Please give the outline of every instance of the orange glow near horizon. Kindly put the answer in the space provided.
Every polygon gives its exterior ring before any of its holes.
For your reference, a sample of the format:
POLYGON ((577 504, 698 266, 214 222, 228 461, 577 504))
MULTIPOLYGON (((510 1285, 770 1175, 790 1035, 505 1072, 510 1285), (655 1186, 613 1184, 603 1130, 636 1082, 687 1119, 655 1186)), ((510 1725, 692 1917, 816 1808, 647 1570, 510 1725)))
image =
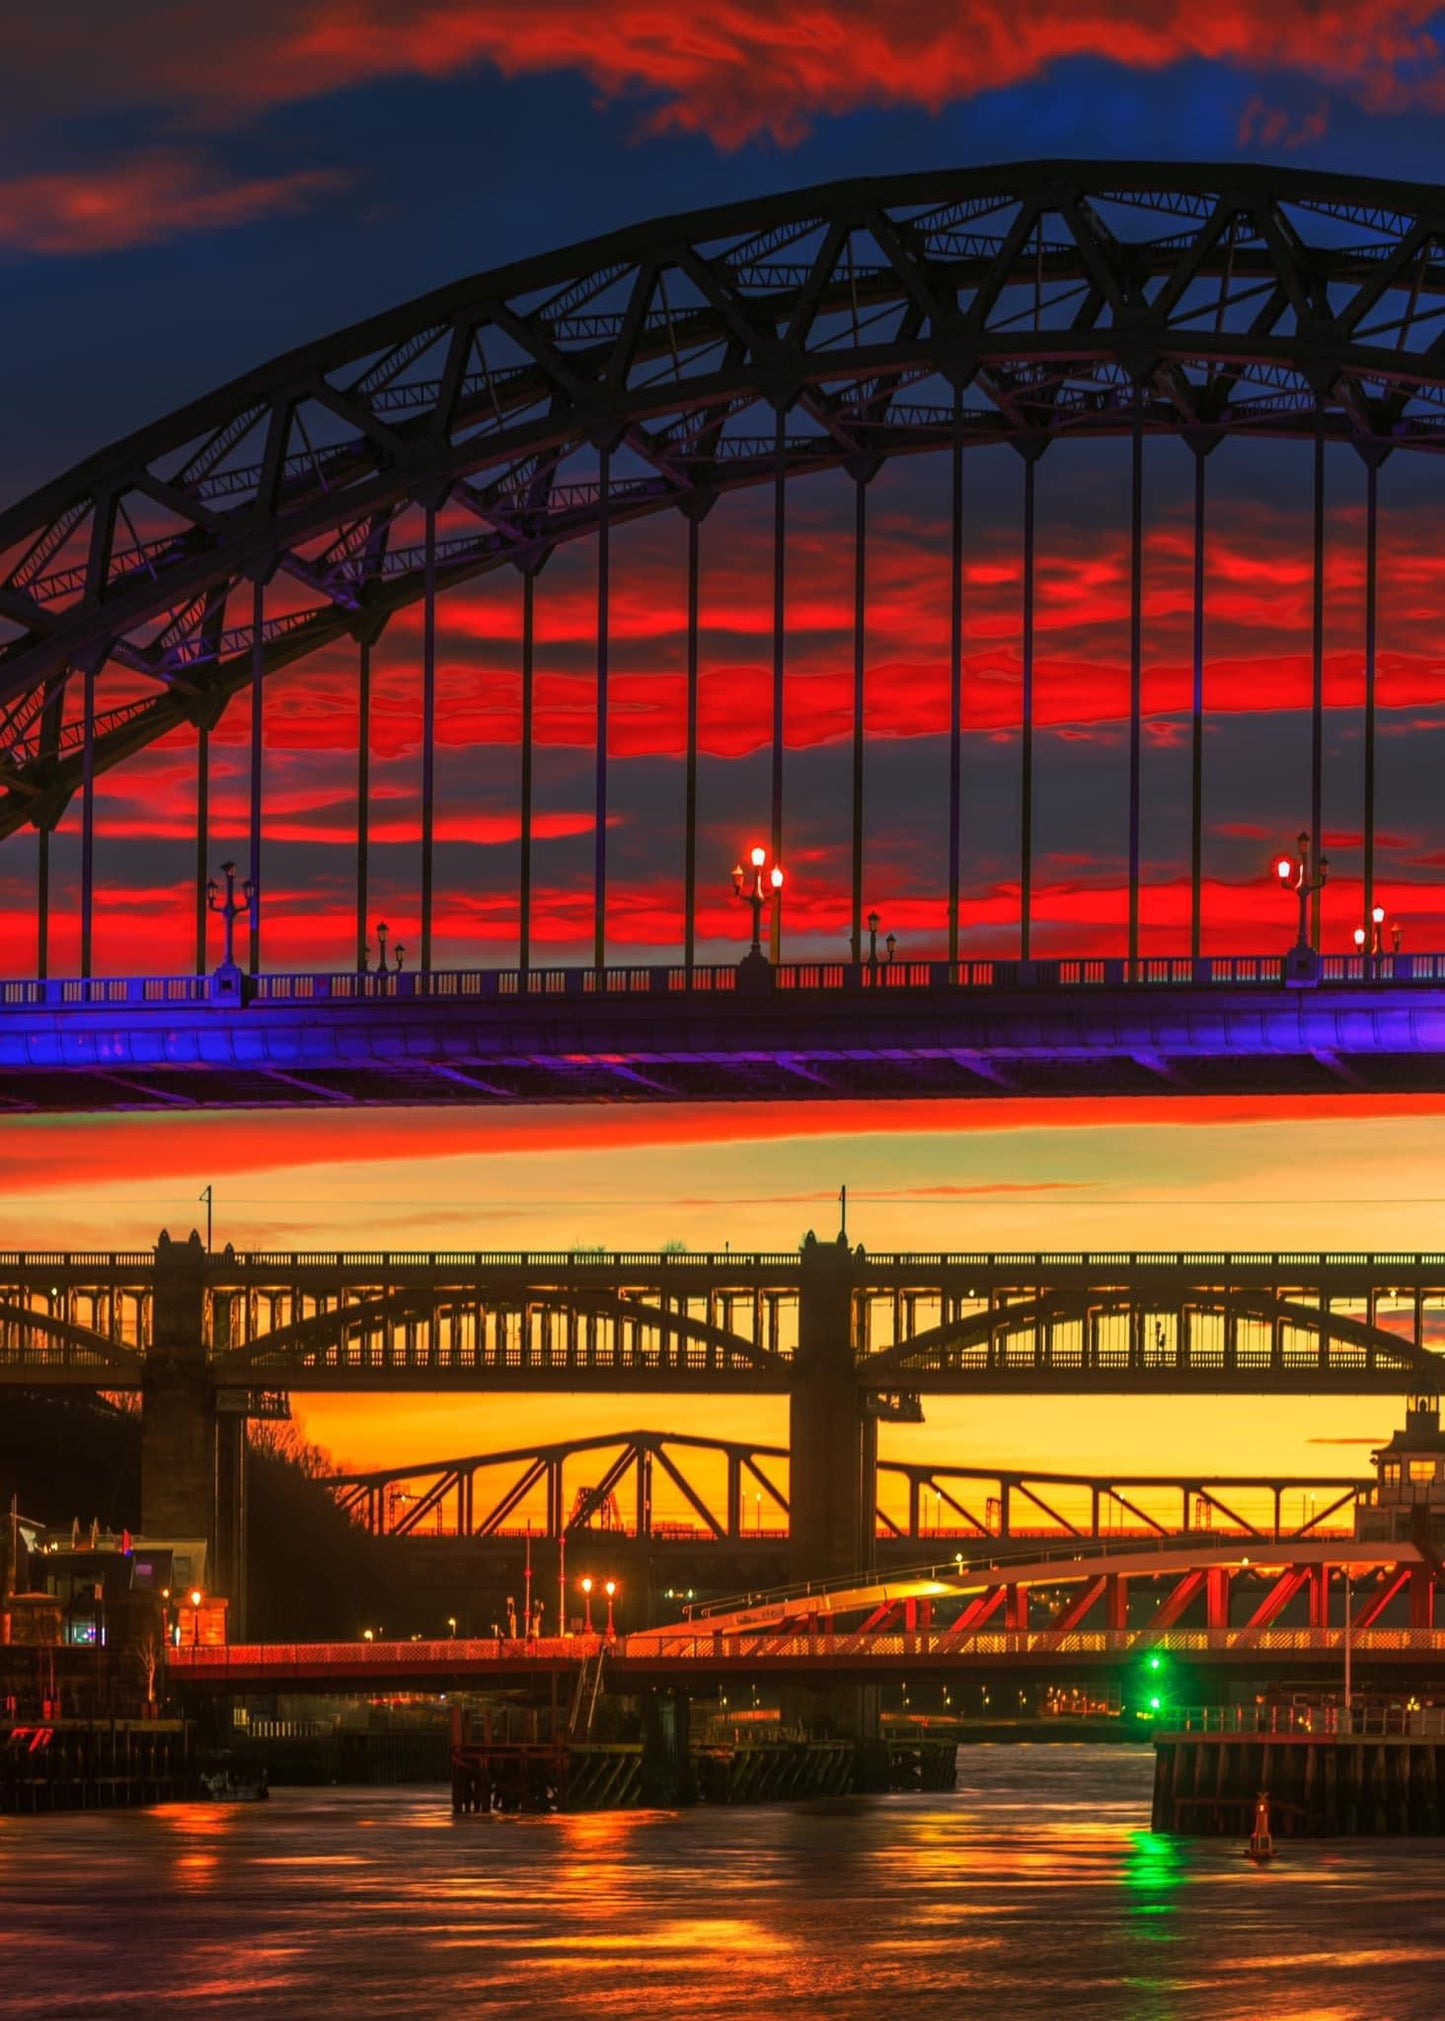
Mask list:
MULTIPOLYGON (((963 1102, 510 1111, 488 1114, 415 1111, 306 1115, 7 1120, 0 1206, 7 1246, 88 1249, 150 1245, 162 1225, 181 1236, 204 1218, 198 1194, 215 1185, 216 1241, 245 1249, 658 1247, 789 1249, 811 1228, 825 1239, 836 1233, 839 1185, 848 1184, 849 1238, 874 1250, 1442 1248, 1438 1135, 1445 1099, 1347 1097, 1333 1101, 963 1102)), ((1257 1403, 1250 1399, 1127 1399, 937 1400, 921 1428, 887 1427, 885 1453, 977 1465, 1027 1465, 1059 1470, 1358 1473, 1366 1463, 1359 1439, 1387 1437, 1394 1424, 1389 1399, 1257 1403)), ((579 1395, 575 1397, 298 1397, 304 1430, 348 1467, 395 1465, 643 1427, 787 1443, 785 1401, 579 1395)))

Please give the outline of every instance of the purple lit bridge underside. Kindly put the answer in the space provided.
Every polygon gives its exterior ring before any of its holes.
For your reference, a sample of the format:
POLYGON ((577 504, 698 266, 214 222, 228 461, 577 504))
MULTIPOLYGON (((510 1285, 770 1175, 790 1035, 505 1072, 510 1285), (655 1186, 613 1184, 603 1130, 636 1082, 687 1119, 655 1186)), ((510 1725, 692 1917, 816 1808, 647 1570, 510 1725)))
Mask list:
POLYGON ((1445 1093, 1445 955, 1324 957, 1311 985, 1288 986, 1278 957, 1012 963, 790 964, 769 969, 656 967, 418 974, 152 978, 0 983, 0 1110, 13 1113, 353 1105, 455 1105, 927 1097, 1239 1096, 1445 1093))

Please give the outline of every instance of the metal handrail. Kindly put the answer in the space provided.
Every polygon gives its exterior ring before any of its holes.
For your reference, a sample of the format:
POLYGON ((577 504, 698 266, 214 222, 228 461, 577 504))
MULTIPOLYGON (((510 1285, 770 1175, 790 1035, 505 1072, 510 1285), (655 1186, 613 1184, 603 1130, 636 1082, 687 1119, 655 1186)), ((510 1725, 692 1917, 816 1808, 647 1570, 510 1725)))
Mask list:
MULTIPOLYGON (((585 1662, 604 1649, 614 1663, 751 1661, 799 1658, 836 1663, 864 1658, 927 1659, 1023 1656, 1129 1657, 1152 1651, 1170 1655, 1337 1655, 1343 1650, 1344 1629, 1280 1628, 1074 1630, 1062 1635, 1048 1628, 961 1631, 942 1627, 814 1632, 765 1626, 722 1632, 686 1626, 641 1631, 611 1639, 598 1632, 558 1636, 321 1643, 181 1644, 166 1653, 173 1674, 218 1676, 250 1670, 314 1672, 329 1669, 388 1675, 412 1666, 451 1673, 495 1666, 585 1662)), ((1330 1731, 1329 1707, 1250 1707, 1162 1708, 1159 1730, 1181 1732, 1330 1731)), ((1350 1645, 1361 1656, 1445 1655, 1445 1627, 1355 1630, 1350 1645)), ((1386 1731, 1381 1715, 1392 1708, 1352 1707, 1350 1732, 1386 1731)), ((1437 1717, 1445 1727, 1445 1708, 1421 1708, 1437 1717)))
MULTIPOLYGON (((184 1004, 350 1004, 413 1000, 516 1001, 520 999, 753 995, 735 963, 686 964, 671 962, 609 966, 411 971, 323 971, 250 975, 224 969, 211 975, 20 978, 0 980, 0 1009, 76 1009, 104 1007, 168 1010, 184 1004)), ((1285 988, 1287 959, 1279 954, 1227 956, 1077 957, 1031 960, 989 958, 881 963, 817 960, 773 964, 766 972, 766 986, 783 995, 931 994, 980 991, 1199 988, 1285 988)), ((1320 955, 1319 986, 1416 986, 1445 984, 1445 953, 1320 955)))
POLYGON ((1310 1735, 1326 1737, 1387 1737, 1392 1735, 1445 1738, 1445 1706, 1398 1704, 1342 1704, 1336 1700, 1312 1704, 1259 1704, 1169 1708, 1159 1729, 1162 1738, 1178 1735, 1310 1735))
MULTIPOLYGON (((1445 1251, 1272 1251, 1194 1250, 1161 1252, 1077 1251, 857 1252, 853 1254, 865 1288, 870 1268, 880 1274, 896 1269, 1059 1271, 1243 1269, 1280 1273, 1314 1269, 1370 1271, 1445 1267, 1445 1251)), ((450 1251, 224 1251, 210 1256, 211 1275, 223 1281, 225 1268, 312 1268, 362 1270, 513 1268, 524 1270, 637 1268, 665 1272, 693 1269, 750 1271, 798 1266, 800 1249, 766 1251, 669 1249, 649 1251, 588 1247, 562 1250, 450 1251)), ((0 1268, 130 1268, 148 1270, 155 1262, 155 1250, 103 1251, 0 1250, 0 1268)))

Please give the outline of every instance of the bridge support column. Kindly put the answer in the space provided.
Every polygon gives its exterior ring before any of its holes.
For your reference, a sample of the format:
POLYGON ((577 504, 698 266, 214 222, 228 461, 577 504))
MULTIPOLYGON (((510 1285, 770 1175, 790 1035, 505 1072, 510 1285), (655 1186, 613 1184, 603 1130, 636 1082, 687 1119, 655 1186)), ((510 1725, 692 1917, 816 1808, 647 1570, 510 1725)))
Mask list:
POLYGON ((247 1597, 248 1569, 246 1547, 247 1505, 247 1420, 243 1410, 222 1406, 215 1418, 216 1454, 215 1560, 208 1575, 217 1590, 228 1597, 228 1633, 233 1642, 247 1639, 247 1597))
POLYGON ((1122 1633, 1128 1629, 1128 1584, 1127 1577, 1111 1573, 1106 1576, 1105 1602, 1106 1628, 1109 1632, 1122 1633))
POLYGON ((1410 1625, 1412 1629, 1431 1629, 1434 1625, 1434 1604, 1435 1582, 1431 1567, 1424 1565, 1413 1567, 1410 1577, 1409 1595, 1410 1603, 1410 1625))
POLYGON ((216 1575, 217 1436, 214 1403, 207 1365, 206 1328, 206 1253, 197 1233, 185 1244, 173 1243, 163 1231, 156 1249, 152 1330, 142 1384, 141 1529, 150 1536, 204 1538, 208 1548, 207 1584, 221 1590, 216 1575))
POLYGON ((793 1582, 822 1582, 873 1569, 876 1521, 876 1419, 865 1412, 856 1371, 852 1257, 845 1240, 822 1245, 810 1234, 804 1247, 800 1277, 798 1340, 790 1402, 789 1568, 793 1582))
POLYGON ((642 1699, 642 1793, 644 1804, 668 1808, 697 1801, 690 1754, 690 1700, 686 1692, 650 1693, 642 1699))

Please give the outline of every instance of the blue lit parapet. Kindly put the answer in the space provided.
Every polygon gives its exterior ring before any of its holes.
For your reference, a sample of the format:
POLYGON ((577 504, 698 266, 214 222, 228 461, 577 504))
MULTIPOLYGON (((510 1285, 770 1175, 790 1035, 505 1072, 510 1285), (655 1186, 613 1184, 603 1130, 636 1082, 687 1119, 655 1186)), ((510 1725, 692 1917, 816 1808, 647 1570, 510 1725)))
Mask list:
POLYGON ((1279 955, 1186 958, 775 964, 743 989, 736 965, 241 975, 25 980, 0 983, 0 1101, 12 1112, 207 1107, 831 1098, 1414 1093, 1445 1092, 1445 954, 1319 955, 1316 975, 1302 988, 1279 955))

